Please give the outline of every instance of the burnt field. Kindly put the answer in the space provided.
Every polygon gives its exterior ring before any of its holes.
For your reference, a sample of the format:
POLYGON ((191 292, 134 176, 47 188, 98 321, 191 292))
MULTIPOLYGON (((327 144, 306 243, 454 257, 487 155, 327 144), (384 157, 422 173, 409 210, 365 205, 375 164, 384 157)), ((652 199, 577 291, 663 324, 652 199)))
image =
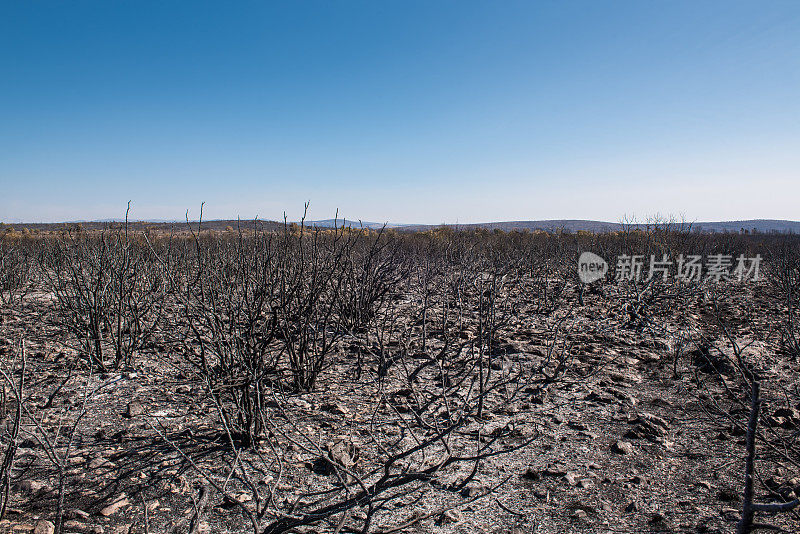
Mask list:
POLYGON ((765 526, 785 532, 800 532, 800 238, 786 235, 704 234, 661 225, 606 234, 435 230, 416 233, 277 225, 211 230, 185 225, 173 235, 118 224, 113 228, 1 236, 0 398, 0 532, 148 533, 407 532, 749 532, 765 526), (577 257, 588 250, 608 260, 609 274, 587 285, 578 280, 577 257), (616 276, 618 257, 643 256, 642 276, 616 276), (702 257, 700 279, 680 280, 678 258, 702 257), (761 258, 757 281, 736 272, 739 257, 761 258), (728 257, 727 276, 710 276, 709 259, 728 257), (650 258, 665 262, 657 275, 649 277, 650 258))

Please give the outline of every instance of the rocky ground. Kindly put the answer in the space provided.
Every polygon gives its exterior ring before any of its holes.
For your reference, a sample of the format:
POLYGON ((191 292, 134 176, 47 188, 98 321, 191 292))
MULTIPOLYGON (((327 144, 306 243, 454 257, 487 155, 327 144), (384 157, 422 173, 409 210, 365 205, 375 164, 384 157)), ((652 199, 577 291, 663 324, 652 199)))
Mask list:
MULTIPOLYGON (((471 424, 489 436, 496 429, 510 429, 499 443, 512 451, 482 461, 474 479, 454 496, 426 483, 415 493, 392 501, 373 525, 373 532, 505 532, 509 533, 592 532, 732 532, 740 514, 743 484, 745 412, 732 408, 733 419, 718 416, 713 407, 724 399, 724 387, 708 364, 692 355, 696 346, 680 342, 679 331, 712 340, 727 355, 732 350, 715 324, 710 303, 698 297, 660 310, 648 325, 637 324, 625 300, 611 289, 587 295, 579 306, 573 288, 567 291, 569 369, 563 378, 541 391, 518 394, 512 401, 471 424)), ((27 403, 33 415, 21 431, 10 491, 10 502, 0 532, 48 534, 52 531, 59 485, 58 464, 41 440, 75 434, 67 455, 64 448, 65 532, 100 533, 187 532, 197 509, 196 532, 249 532, 250 524, 236 504, 203 487, 202 472, 215 474, 233 497, 252 509, 252 493, 241 480, 224 480, 234 461, 212 402, 169 349, 144 351, 133 368, 88 376, 63 332, 50 319, 54 305, 47 294, 31 293, 20 305, 2 310, 2 356, 8 360, 24 337, 28 370, 27 403)), ((373 391, 351 376, 349 349, 344 344, 315 392, 282 395, 276 424, 292 426, 300 436, 317 435, 321 449, 276 439, 281 451, 271 451, 269 442, 240 453, 257 488, 274 488, 276 510, 285 509, 313 488, 328 488, 331 475, 320 463, 315 450, 336 451, 337 443, 348 443, 339 458, 356 466, 370 462, 369 441, 376 432, 390 436, 400 431, 390 426, 374 426, 373 391), (282 459, 279 469, 271 459, 258 464, 259 455, 282 459)), ((772 392, 782 390, 791 404, 779 415, 768 405, 765 413, 781 431, 796 432, 800 426, 797 358, 778 352, 769 332, 780 307, 758 284, 728 290, 723 306, 738 339, 762 372, 772 392)), ((545 315, 527 316, 523 307, 504 333, 504 360, 521 367, 546 353, 552 320, 545 315)), ((800 471, 767 461, 760 465, 759 491, 800 486, 800 471)), ((800 516, 762 514, 759 520, 791 532, 800 532, 800 516)), ((340 514, 333 519, 299 531, 335 532, 340 514)), ((354 509, 340 530, 347 533, 366 512, 354 509)), ((389 383, 386 390, 398 390, 402 385, 389 383)))

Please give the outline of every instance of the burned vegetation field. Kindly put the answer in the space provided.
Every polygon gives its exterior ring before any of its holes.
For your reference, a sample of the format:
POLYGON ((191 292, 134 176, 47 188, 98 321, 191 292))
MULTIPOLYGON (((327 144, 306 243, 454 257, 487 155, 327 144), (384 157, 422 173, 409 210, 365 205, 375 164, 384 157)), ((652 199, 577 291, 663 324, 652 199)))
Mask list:
POLYGON ((708 532, 800 531, 800 239, 792 235, 704 234, 666 225, 604 234, 437 230, 416 233, 281 225, 213 230, 194 224, 172 233, 115 225, 86 231, 5 232, 0 241, 1 312, 0 319, 0 532, 29 533, 411 533, 708 532), (586 251, 606 260, 609 271, 588 284, 579 278, 578 258, 586 251))

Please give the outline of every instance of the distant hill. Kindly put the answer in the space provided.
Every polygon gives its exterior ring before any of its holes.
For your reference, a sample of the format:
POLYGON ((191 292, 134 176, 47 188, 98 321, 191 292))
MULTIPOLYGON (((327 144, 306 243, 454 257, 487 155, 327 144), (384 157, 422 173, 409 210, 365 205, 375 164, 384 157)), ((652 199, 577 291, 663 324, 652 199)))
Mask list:
POLYGON ((469 229, 480 228, 492 230, 497 229, 505 231, 546 231, 550 232, 559 231, 575 232, 580 231, 587 231, 599 233, 621 230, 622 225, 608 222, 584 220, 541 220, 539 221, 512 221, 477 223, 450 225, 408 225, 401 227, 405 230, 420 231, 445 226, 461 229, 469 229))
MULTIPOLYGON (((28 229, 43 232, 52 232, 70 229, 74 230, 80 228, 86 231, 96 231, 123 228, 125 224, 125 220, 107 220, 58 222, 54 223, 15 223, 6 225, 18 230, 28 229)), ((240 228, 244 230, 250 230, 257 228, 262 231, 271 231, 283 227, 283 223, 271 221, 248 219, 250 220, 211 220, 202 222, 202 230, 208 230, 221 231, 240 228)), ((141 230, 148 229, 167 232, 188 232, 189 228, 186 221, 148 221, 129 221, 128 227, 133 230, 141 230)), ((196 230, 198 226, 198 221, 190 221, 191 229, 196 230)))
POLYGON ((754 220, 731 221, 719 222, 699 222, 692 225, 702 231, 713 232, 738 232, 743 228, 751 231, 755 228, 758 232, 767 233, 773 232, 784 233, 800 233, 800 221, 779 220, 758 219, 754 220))
POLYGON ((310 226, 330 228, 337 224, 340 228, 343 225, 353 228, 358 228, 360 227, 374 229, 379 229, 384 227, 389 228, 407 228, 413 225, 408 225, 387 223, 383 223, 364 221, 357 221, 346 219, 324 219, 326 220, 312 221, 306 221, 304 225, 310 226))
MULTIPOLYGON (((482 228, 491 230, 498 229, 505 231, 544 231, 551 232, 562 231, 571 232, 586 231, 596 233, 618 231, 624 228, 646 228, 648 224, 628 224, 600 221, 567 219, 530 221, 511 221, 445 225, 398 224, 361 221, 327 219, 315 221, 305 221, 306 226, 330 228, 335 224, 358 228, 379 229, 383 227, 404 231, 423 231, 444 226, 460 229, 469 229, 482 228)), ((748 220, 710 222, 674 223, 673 227, 708 233, 739 232, 743 229, 763 233, 787 233, 800 234, 800 221, 758 219, 748 220)), ((26 229, 44 231, 55 231, 80 226, 86 230, 98 230, 121 227, 124 221, 99 221, 52 223, 22 223, 9 225, 19 230, 26 229)), ((260 220, 203 220, 202 229, 220 231, 238 228, 251 230, 255 227, 265 231, 283 228, 283 222, 260 220)), ((146 227, 164 231, 184 231, 188 229, 185 221, 133 221, 128 224, 133 229, 142 229, 146 227)), ((191 221, 192 228, 197 229, 197 221, 191 221)))
MULTIPOLYGON (((535 231, 566 231, 570 232, 585 231, 600 233, 618 231, 624 228, 647 228, 648 224, 633 224, 586 220, 566 220, 513 221, 450 225, 455 228, 474 228, 499 229, 505 231, 522 230, 535 231)), ((712 222, 674 223, 673 226, 677 228, 681 227, 695 231, 711 233, 734 232, 739 232, 743 229, 750 231, 755 230, 762 233, 800 233, 800 221, 756 219, 750 220, 712 222)), ((402 229, 419 231, 437 227, 443 225, 404 225, 402 229)))

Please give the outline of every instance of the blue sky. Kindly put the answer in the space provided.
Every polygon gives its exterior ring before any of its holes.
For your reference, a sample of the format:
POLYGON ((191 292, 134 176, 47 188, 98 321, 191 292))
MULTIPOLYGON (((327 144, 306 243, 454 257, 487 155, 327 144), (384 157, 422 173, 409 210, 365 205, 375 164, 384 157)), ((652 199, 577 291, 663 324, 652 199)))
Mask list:
POLYGON ((699 220, 800 217, 800 2, 623 2, 399 1, 195 2, 157 1, 42 2, 21 0, 0 5, 0 219, 6 222, 80 220, 122 217, 129 199, 137 219, 180 219, 204 200, 206 218, 297 218, 309 200, 313 219, 342 215, 371 221, 441 223, 572 218, 618 221, 625 216, 642 220, 657 214, 699 220))

